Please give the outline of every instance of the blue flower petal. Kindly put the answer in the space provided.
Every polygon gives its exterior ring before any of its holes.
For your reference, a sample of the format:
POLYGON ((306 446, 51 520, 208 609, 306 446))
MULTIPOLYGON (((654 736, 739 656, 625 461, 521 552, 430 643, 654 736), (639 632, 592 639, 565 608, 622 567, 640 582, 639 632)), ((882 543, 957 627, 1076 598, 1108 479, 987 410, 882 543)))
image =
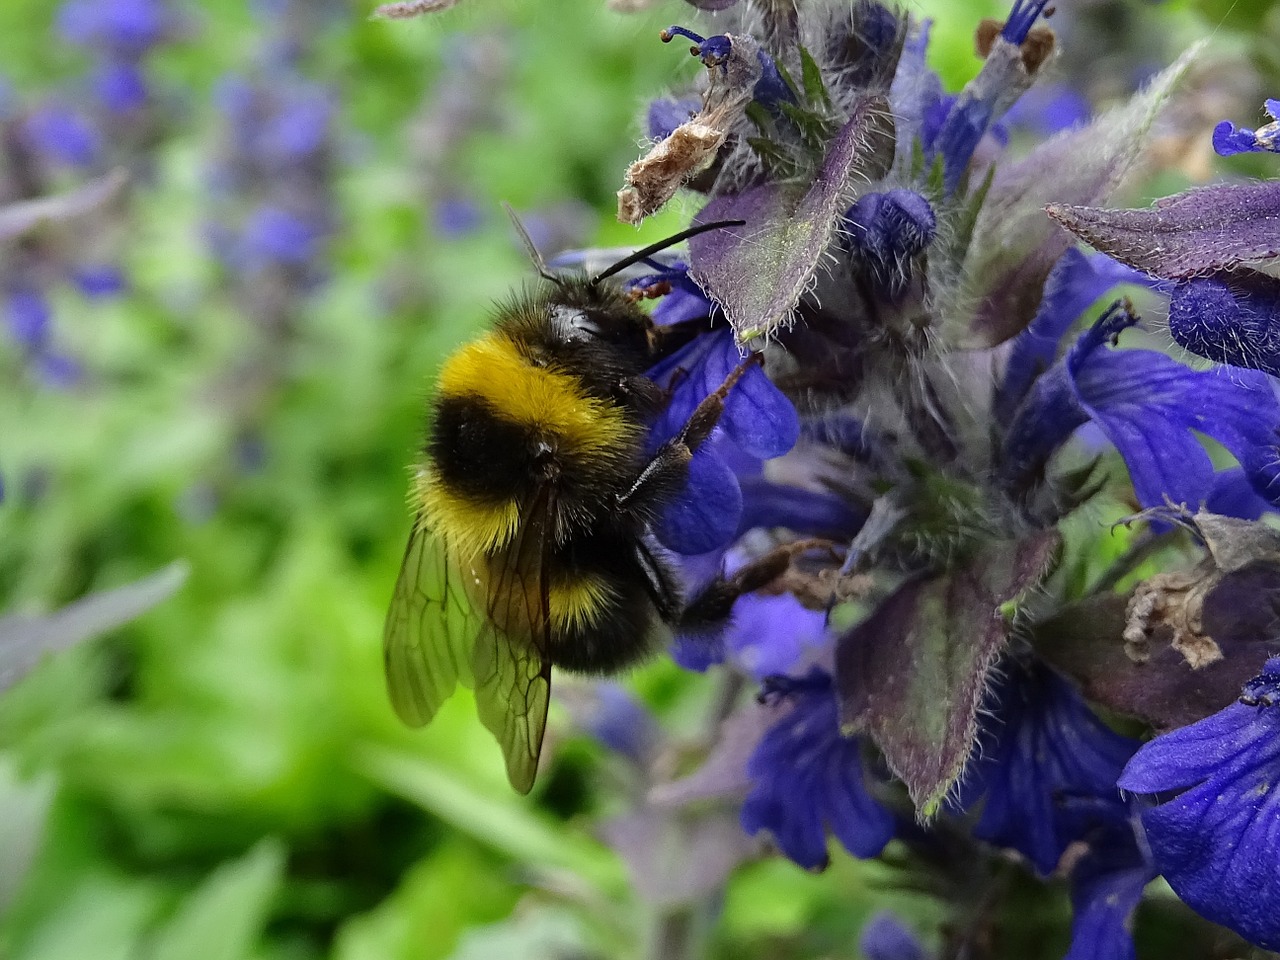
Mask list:
POLYGON ((835 495, 773 483, 760 476, 746 475, 739 469, 738 476, 744 499, 744 509, 738 534, 754 528, 784 528, 801 535, 825 537, 836 540, 848 540, 859 530, 866 518, 866 512, 857 510, 844 499, 835 495))
POLYGON ((1156 875, 1155 869, 1137 843, 1131 825, 1127 822, 1117 824, 1093 839, 1088 852, 1081 858, 1071 874, 1073 915, 1071 946, 1064 960, 1133 960, 1136 954, 1131 931, 1132 914, 1141 899, 1144 888, 1156 875))
POLYGON ((1053 365, 1063 336, 1091 305, 1121 282, 1147 283, 1145 276, 1103 254, 1086 254, 1073 248, 1059 259, 1046 281, 1040 305, 1031 323, 1013 342, 996 399, 996 411, 1000 420, 1007 423, 1036 378, 1053 365))
POLYGON ((1260 496, 1243 469, 1238 467, 1217 472, 1204 508, 1211 513, 1255 521, 1275 508, 1271 502, 1260 496))
POLYGON ((743 509, 743 496, 735 474, 716 451, 716 442, 714 438, 703 445, 690 461, 687 484, 680 495, 665 505, 653 529, 661 544, 678 553, 693 555, 709 552, 730 542, 736 534, 743 509))
POLYGON ((1121 788, 1143 794, 1156 794, 1156 804, 1142 813, 1142 822, 1157 866, 1177 895, 1209 920, 1227 926, 1263 949, 1280 949, 1280 870, 1280 792, 1274 788, 1280 779, 1280 657, 1266 662, 1262 675, 1245 686, 1241 701, 1206 719, 1154 739, 1136 754, 1120 779, 1121 788), (1158 795, 1184 791, 1167 800, 1158 795))
POLYGON ((31 114, 26 120, 24 131, 36 148, 57 162, 73 167, 83 167, 91 165, 98 159, 102 146, 100 133, 85 116, 76 111, 58 104, 51 104, 31 114))
MULTIPOLYGON (((701 336, 650 370, 649 377, 660 384, 675 382, 668 404, 653 432, 664 439, 675 435, 689 419, 701 401, 721 387, 743 358, 737 347, 731 330, 727 327, 701 336)), ((793 447, 799 435, 799 419, 794 407, 758 366, 749 367, 726 397, 720 427, 748 454, 765 459, 782 455, 793 447)))
POLYGON ((767 830, 783 854, 807 869, 821 869, 828 863, 825 835, 827 827, 853 855, 864 858, 877 856, 895 833, 895 818, 868 793, 859 740, 840 735, 836 700, 829 676, 816 668, 802 680, 777 679, 773 694, 791 700, 791 708, 763 737, 749 761, 748 774, 754 782, 741 811, 742 826, 749 835, 767 830))
POLYGON ((148 86, 142 70, 137 64, 118 61, 110 61, 97 68, 94 72, 92 82, 94 89, 102 103, 110 110, 117 113, 127 113, 145 106, 148 98, 148 86))
POLYGON ((282 207, 266 205, 253 212, 245 228, 243 239, 245 260, 252 265, 259 265, 264 262, 271 262, 292 266, 303 266, 315 256, 324 231, 322 227, 282 207))
POLYGON ((18 291, 9 295, 5 307, 5 318, 9 333, 13 340, 27 349, 36 350, 42 349, 48 339, 51 319, 51 311, 46 297, 31 291, 18 291))
POLYGON ((1161 505, 1167 496, 1175 502, 1197 507, 1207 495, 1212 485, 1213 464, 1201 443, 1188 431, 1199 405, 1188 389, 1195 373, 1172 359, 1152 351, 1097 352, 1075 378, 1078 395, 1087 412, 1121 453, 1129 470, 1139 502, 1145 506, 1161 505), (1188 401, 1195 406, 1183 406, 1188 401))
POLYGON ((826 618, 824 612, 806 609, 792 594, 756 594, 743 595, 734 605, 732 620, 724 636, 724 644, 728 653, 742 669, 759 680, 775 675, 791 673, 798 669, 805 651, 820 648, 827 641, 826 618))
POLYGON ((659 141, 665 139, 679 126, 689 120, 691 116, 699 111, 702 105, 700 98, 661 98, 651 102, 646 115, 647 134, 652 140, 659 141))
POLYGON ((923 946, 913 933, 887 911, 878 914, 865 924, 859 935, 859 948, 868 960, 925 960, 926 954, 923 946))
POLYGON ((1220 122, 1213 131, 1212 144, 1215 152, 1224 157, 1246 152, 1280 152, 1280 101, 1268 98, 1265 102, 1265 108, 1271 122, 1255 130, 1239 127, 1227 120, 1220 122))
POLYGON ((1280 375, 1280 280, 1265 274, 1242 271, 1237 274, 1197 277, 1177 282, 1170 293, 1169 312, 1169 333, 1179 345, 1199 355, 1219 362, 1280 375))
POLYGON ((1113 732, 1097 719, 1070 685, 1046 666, 1013 664, 989 695, 990 717, 983 731, 979 755, 968 767, 953 809, 970 810, 981 800, 981 813, 973 832, 978 838, 1019 851, 1043 874, 1052 873, 1068 846, 1102 821, 1126 819, 1127 813, 1115 783, 1138 743, 1113 732))
POLYGON ((1196 508, 1208 498, 1215 482, 1211 459, 1191 430, 1202 432, 1221 442, 1239 461, 1257 490, 1263 497, 1280 499, 1280 488, 1274 450, 1280 426, 1280 406, 1266 376, 1248 371, 1193 371, 1159 352, 1140 350, 1095 351, 1075 370, 1075 384, 1081 404, 1119 450, 1127 464, 1140 502, 1145 506, 1158 506, 1168 497, 1196 508))

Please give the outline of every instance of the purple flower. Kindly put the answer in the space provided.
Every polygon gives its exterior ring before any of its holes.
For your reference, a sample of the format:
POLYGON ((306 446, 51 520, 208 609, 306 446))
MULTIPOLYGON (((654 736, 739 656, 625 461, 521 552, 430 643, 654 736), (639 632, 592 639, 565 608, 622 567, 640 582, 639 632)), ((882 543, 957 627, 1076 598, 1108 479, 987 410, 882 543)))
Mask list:
POLYGON ((1144 888, 1156 875, 1156 871, 1134 834, 1134 825, 1126 821, 1116 821, 1097 831, 1090 837, 1087 851, 1076 864, 1071 874, 1071 897, 1073 912, 1070 948, 1064 960, 1134 960, 1136 953, 1132 937, 1132 915, 1141 899, 1144 888))
POLYGON ((864 859, 878 855, 895 833, 895 816, 870 795, 863 766, 861 740, 842 736, 839 728, 837 706, 830 676, 816 667, 802 679, 779 677, 767 682, 763 696, 776 704, 786 702, 790 708, 764 735, 748 763, 748 774, 753 784, 741 810, 741 823, 748 835, 766 831, 784 855, 806 869, 823 869, 827 864, 826 832, 828 828, 849 852, 864 859))
POLYGON ((983 136, 1031 84, 1043 60, 1027 62, 1020 49, 1032 27, 1048 4, 1048 0, 1015 0, 1014 6, 980 74, 965 87, 949 106, 933 108, 946 110, 944 119, 926 119, 926 126, 936 125, 938 132, 931 144, 931 152, 942 156, 945 188, 950 193, 958 187, 983 136))
POLYGON ((122 293, 126 287, 126 280, 120 268, 109 264, 92 264, 78 267, 73 273, 72 280, 83 295, 91 299, 107 298, 122 293))
POLYGON ((1274 788, 1280 777, 1280 656, 1268 659, 1261 675, 1244 686, 1239 701, 1201 721, 1160 736, 1143 746, 1128 764, 1119 782, 1120 788, 1152 797, 1153 803, 1140 818, 1157 867, 1177 894, 1204 917, 1228 927, 1263 949, 1280 950, 1280 870, 1280 792, 1274 788))
POLYGON ((692 115, 698 112, 701 107, 701 101, 697 98, 662 98, 651 102, 646 115, 646 128, 648 136, 655 141, 665 139, 679 126, 689 120, 692 115))
POLYGON ((1182 280, 1173 285, 1169 307, 1169 331, 1174 340, 1193 353, 1226 364, 1265 371, 1280 376, 1280 280, 1263 273, 1244 270, 1182 280))
POLYGON ((652 713, 621 685, 602 680, 592 686, 592 696, 586 698, 577 713, 577 721, 584 730, 608 748, 638 763, 642 763, 649 757, 660 741, 660 730, 652 713))
POLYGON ((323 87, 289 78, 271 85, 250 82, 239 76, 227 76, 219 82, 216 98, 231 127, 242 161, 258 164, 273 174, 309 162, 325 147, 331 130, 333 115, 332 97, 323 87))
POLYGON ((1006 489, 1017 491, 1041 471, 1048 458, 1075 429, 1092 419, 1119 451, 1129 470, 1140 504, 1157 507, 1167 499, 1197 507, 1209 496, 1214 484, 1214 464, 1192 430, 1212 436, 1234 454, 1258 493, 1274 503, 1280 496, 1280 467, 1275 446, 1280 430, 1280 406, 1268 377, 1249 371, 1193 371, 1161 353, 1145 350, 1106 350, 1102 347, 1137 319, 1117 304, 1078 339, 1069 354, 1036 382, 1018 410, 1006 437, 1001 476, 1006 489))
POLYGON ((76 385, 83 377, 82 367, 77 361, 65 355, 52 352, 43 352, 34 358, 33 366, 40 379, 47 385, 56 389, 68 389, 76 385))
POLYGON ((124 61, 107 61, 94 69, 91 85, 106 108, 115 113, 128 113, 145 106, 148 98, 148 88, 144 72, 137 64, 124 61))
POLYGON ((1064 83, 1045 83, 1034 86, 1017 101, 1006 114, 1004 120, 1010 126, 1024 129, 1046 137, 1087 123, 1092 116, 1092 105, 1082 93, 1064 83))
POLYGON ((24 130, 34 148, 56 162, 73 167, 84 167, 92 165, 97 159, 101 150, 101 135, 84 115, 66 106, 54 103, 35 111, 26 119, 24 130))
MULTIPOLYGON (((797 442, 800 421, 793 406, 756 364, 748 368, 726 397, 717 433, 697 450, 689 465, 688 483, 682 497, 667 505, 654 528, 661 542, 683 554, 701 554, 727 544, 738 532, 744 500, 735 473, 725 459, 736 455, 732 447, 752 458, 766 459, 784 454, 797 442)), ((679 433, 702 400, 717 390, 743 360, 729 327, 701 336, 650 370, 648 376, 660 385, 671 386, 670 401, 649 434, 652 450, 679 433)))
POLYGON ((927 249, 936 235, 937 221, 932 206, 923 196, 911 190, 895 189, 882 193, 873 192, 862 195, 846 213, 844 225, 851 253, 867 267, 882 296, 891 301, 898 299, 906 288, 912 274, 912 261, 927 249))
POLYGON ((484 218, 479 206, 473 199, 457 196, 449 196, 441 199, 435 204, 434 215, 435 228, 445 238, 458 238, 475 232, 483 226, 484 218))
POLYGON ((997 391, 995 406, 998 419, 1007 423, 1035 380, 1054 364, 1063 337, 1088 308, 1119 283, 1146 282, 1142 274, 1102 254, 1087 254, 1071 248, 1058 261, 1046 281, 1039 308, 1025 331, 1015 338, 1005 366, 1004 375, 997 391))
POLYGON ((44 296, 29 290, 12 292, 7 299, 4 312, 7 327, 13 340, 28 350, 35 351, 43 350, 48 340, 51 316, 50 306, 44 296))
POLYGON ((281 207, 270 205, 260 208, 252 214, 244 229, 243 238, 243 253, 249 265, 259 265, 272 262, 288 266, 303 266, 315 256, 319 242, 324 234, 323 228, 296 214, 281 207))
POLYGON ((976 756, 968 765, 953 810, 980 811, 972 833, 998 846, 1013 848, 1027 857, 1041 874, 1050 874, 1057 866, 1067 848, 1100 822, 1125 821, 1128 816, 1115 782, 1139 744, 1112 731, 1097 719, 1073 688, 1047 666, 1011 663, 988 697, 989 717, 979 738, 976 756))
POLYGON ((102 48, 122 56, 137 58, 161 40, 172 27, 172 14, 161 0, 68 0, 59 8, 57 21, 59 30, 63 37, 73 43, 102 48))
POLYGON ((859 935, 859 948, 867 960, 925 960, 927 955, 922 945, 915 935, 890 912, 882 912, 877 914, 865 924, 859 935))
POLYGON ((1268 99, 1265 102, 1265 111, 1271 122, 1255 130, 1238 127, 1230 121, 1224 120, 1215 127, 1212 137, 1213 148, 1219 155, 1224 157, 1246 152, 1280 152, 1280 100, 1268 99))
MULTIPOLYGON (((752 92, 755 101, 771 109, 782 103, 795 103, 795 97, 790 88, 783 79, 774 61, 764 50, 757 47, 755 54, 761 72, 752 92)), ((734 39, 728 35, 719 35, 705 38, 683 27, 674 25, 663 31, 662 39, 666 42, 679 35, 694 42, 692 52, 709 68, 723 67, 733 54, 734 39)))
MULTIPOLYGON (((684 668, 702 672, 712 665, 729 660, 744 672, 759 680, 796 671, 804 666, 805 655, 822 647, 828 639, 825 613, 808 609, 790 594, 751 593, 736 599, 729 625, 712 637, 679 637, 672 649, 672 657, 684 668)), ((730 574, 748 558, 731 552, 726 568, 730 574)))

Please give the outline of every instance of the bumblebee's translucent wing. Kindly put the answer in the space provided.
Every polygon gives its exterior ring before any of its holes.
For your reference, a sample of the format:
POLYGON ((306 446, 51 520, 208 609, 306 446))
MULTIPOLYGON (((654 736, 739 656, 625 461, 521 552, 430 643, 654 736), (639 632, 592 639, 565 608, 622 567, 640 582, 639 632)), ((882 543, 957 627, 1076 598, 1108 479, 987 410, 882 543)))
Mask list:
POLYGON ((550 693, 549 629, 550 625, 546 557, 552 513, 551 488, 542 488, 525 514, 517 538, 501 557, 490 585, 486 629, 477 637, 472 664, 478 712, 483 723, 495 735, 504 752, 509 780, 517 791, 527 794, 535 779, 547 715, 550 693))
POLYGON ((472 659, 475 637, 484 629, 482 608, 472 602, 460 566, 441 539, 418 519, 410 536, 384 630, 384 661, 389 698, 397 714, 407 725, 420 726, 430 721, 443 702, 452 694, 458 682, 473 686, 472 659))
POLYGON ((417 522, 408 545, 384 630, 384 656, 388 690, 393 707, 404 722, 415 727, 428 723, 459 683, 475 688, 478 716, 501 744, 511 785, 524 794, 531 789, 537 770, 550 695, 550 662, 547 658, 549 618, 545 565, 550 493, 544 490, 536 497, 514 542, 496 558, 479 558, 473 563, 461 560, 427 526, 417 522))

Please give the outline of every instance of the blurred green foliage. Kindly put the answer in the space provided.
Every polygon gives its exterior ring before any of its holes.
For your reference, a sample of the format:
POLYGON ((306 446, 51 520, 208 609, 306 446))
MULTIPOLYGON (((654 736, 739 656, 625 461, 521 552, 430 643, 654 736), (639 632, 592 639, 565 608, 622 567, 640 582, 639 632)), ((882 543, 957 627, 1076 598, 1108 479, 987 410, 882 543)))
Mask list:
MULTIPOLYGON (((447 350, 486 323, 491 303, 530 273, 508 233, 499 201, 530 211, 573 199, 590 211, 585 240, 610 245, 660 238, 688 215, 681 204, 637 234, 612 222, 613 193, 637 148, 644 100, 692 77, 696 65, 656 40, 659 28, 688 12, 678 3, 623 17, 596 3, 465 3, 445 16, 406 23, 368 22, 366 5, 339 9, 315 37, 302 71, 336 91, 344 146, 337 171, 338 228, 328 247, 328 275, 284 343, 267 336, 231 297, 225 270, 208 253, 203 232, 216 204, 207 187, 208 160, 225 134, 212 95, 220 76, 257 68, 264 34, 280 27, 239 1, 207 0, 191 8, 186 34, 154 55, 154 72, 178 119, 135 173, 127 223, 114 238, 131 290, 115 302, 90 302, 65 289, 55 296, 56 338, 87 367, 82 384, 61 392, 20 377, 17 349, 0 341, 0 476, 0 609, 38 611, 139 578, 177 559, 191 567, 185 587, 134 624, 48 661, 0 700, 0 952, 4 960, 334 958, 628 957, 643 950, 658 918, 630 889, 624 865, 591 831, 586 814, 609 812, 608 762, 592 745, 573 744, 530 800, 509 791, 496 748, 460 695, 424 733, 403 729, 387 707, 381 677, 380 626, 409 526, 404 489, 432 373, 447 350), (448 239, 433 231, 415 125, 442 95, 451 54, 491 33, 507 53, 491 123, 464 137, 449 163, 482 214, 482 230, 448 239), (250 441, 261 456, 248 464, 241 448, 250 441), (268 372, 246 386, 245 369, 268 372)), ((740 870, 713 912, 712 953, 727 957, 854 957, 856 933, 875 903, 909 898, 877 889, 881 870, 840 856, 822 878, 770 860, 740 870)), ((0 6, 0 64, 18 99, 76 81, 85 57, 55 38, 48 0, 8 0, 0 6)), ((706 713, 709 684, 657 663, 634 680, 674 729, 706 713)), ((983 0, 962 16, 940 0, 934 58, 952 85, 973 73, 972 23, 1004 6, 983 0)), ((561 744, 573 732, 554 715, 552 739, 561 744)), ((929 901, 917 898, 905 911, 928 917, 929 901)))

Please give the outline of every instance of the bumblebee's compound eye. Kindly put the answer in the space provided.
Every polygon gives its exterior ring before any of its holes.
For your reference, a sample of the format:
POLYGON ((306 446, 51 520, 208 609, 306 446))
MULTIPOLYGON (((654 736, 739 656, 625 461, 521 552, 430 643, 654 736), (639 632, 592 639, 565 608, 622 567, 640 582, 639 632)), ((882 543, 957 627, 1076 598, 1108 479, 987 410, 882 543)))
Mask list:
POLYGON ((549 318, 551 327, 564 342, 583 342, 600 338, 603 334, 603 330, 596 320, 582 310, 562 304, 551 305, 549 318))

